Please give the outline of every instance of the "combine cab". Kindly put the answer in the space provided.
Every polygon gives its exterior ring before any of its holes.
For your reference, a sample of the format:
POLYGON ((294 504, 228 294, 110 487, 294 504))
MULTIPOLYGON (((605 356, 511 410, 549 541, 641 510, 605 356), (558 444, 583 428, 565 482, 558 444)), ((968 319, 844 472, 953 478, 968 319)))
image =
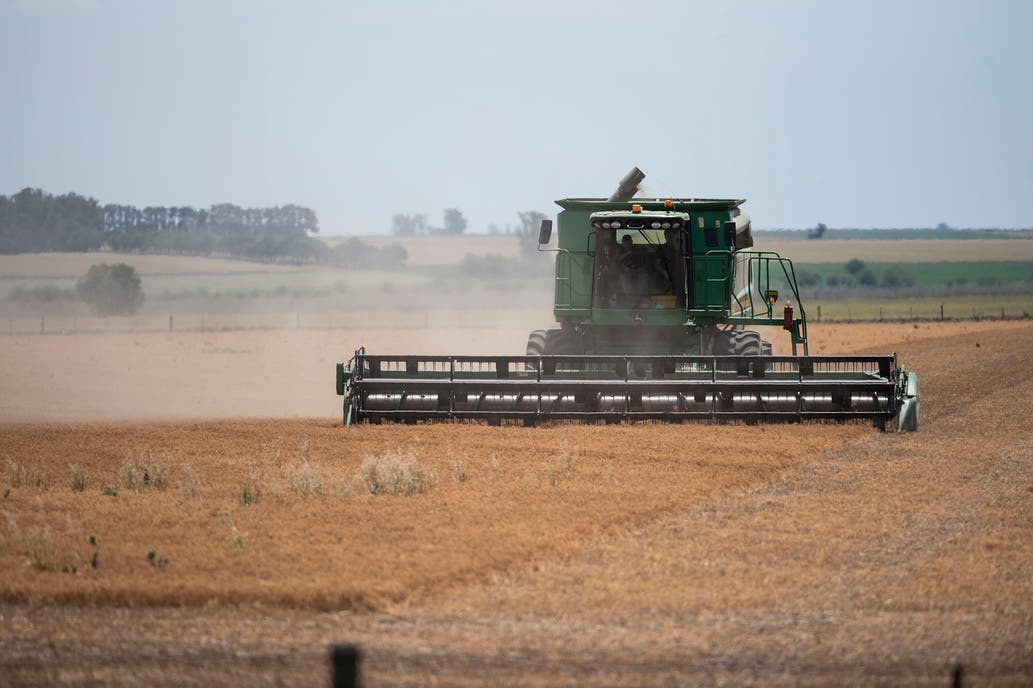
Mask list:
MULTIPOLYGON (((525 356, 393 356, 368 354, 361 348, 348 364, 337 364, 337 393, 344 396, 344 423, 468 419, 497 424, 510 420, 532 425, 555 420, 614 423, 637 420, 779 422, 868 420, 881 429, 916 430, 918 415, 917 379, 891 356, 809 356, 806 321, 791 261, 773 252, 754 251, 749 220, 738 199, 633 199, 643 174, 635 167, 608 199, 560 199, 554 311, 559 328, 531 332, 525 356), (793 356, 771 356, 771 345, 749 326, 778 326, 789 333, 793 356), (789 299, 779 313, 780 288, 789 299)), ((539 238, 540 247, 550 243, 552 222, 545 220, 539 238)))

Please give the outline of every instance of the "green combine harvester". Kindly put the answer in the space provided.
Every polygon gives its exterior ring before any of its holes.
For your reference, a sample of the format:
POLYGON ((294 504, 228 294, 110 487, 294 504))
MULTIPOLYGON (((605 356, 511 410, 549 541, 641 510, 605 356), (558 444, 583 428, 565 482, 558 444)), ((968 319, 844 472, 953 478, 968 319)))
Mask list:
MULTIPOLYGON (((912 431, 918 426, 917 376, 898 364, 896 356, 810 356, 808 351, 807 324, 791 261, 772 252, 754 250, 749 217, 739 209, 744 199, 656 199, 634 198, 644 174, 634 167, 609 198, 575 198, 559 200, 554 312, 559 328, 531 332, 525 356, 455 356, 375 355, 359 349, 348 364, 337 363, 337 393, 344 396, 344 425, 360 422, 480 420, 492 425, 516 421, 531 426, 551 421, 605 422, 662 421, 744 422, 869 421, 878 428, 912 431), (788 331, 793 355, 777 356, 753 326, 776 326, 788 331), (779 313, 779 284, 790 293, 779 313)), ((552 221, 542 221, 539 249, 551 242, 552 221)))

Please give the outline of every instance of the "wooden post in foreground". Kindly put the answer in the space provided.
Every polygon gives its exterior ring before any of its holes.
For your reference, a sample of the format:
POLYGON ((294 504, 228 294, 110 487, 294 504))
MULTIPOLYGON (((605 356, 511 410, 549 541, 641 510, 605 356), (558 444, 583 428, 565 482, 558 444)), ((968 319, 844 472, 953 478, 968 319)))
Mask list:
POLYGON ((361 658, 361 652, 357 646, 351 645, 338 645, 331 648, 331 656, 332 684, 333 688, 356 688, 360 686, 359 673, 361 658))

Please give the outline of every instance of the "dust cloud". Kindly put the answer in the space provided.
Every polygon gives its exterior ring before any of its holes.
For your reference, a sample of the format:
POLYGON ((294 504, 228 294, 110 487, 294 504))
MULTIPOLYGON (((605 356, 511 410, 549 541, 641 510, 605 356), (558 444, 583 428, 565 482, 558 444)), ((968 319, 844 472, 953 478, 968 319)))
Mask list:
POLYGON ((348 360, 359 346, 377 354, 442 354, 523 355, 530 330, 552 326, 552 274, 546 271, 476 279, 465 275, 458 263, 466 254, 497 255, 509 261, 517 244, 514 238, 461 237, 445 240, 421 239, 408 248, 411 266, 400 270, 333 269, 321 266, 289 266, 195 257, 104 254, 37 254, 0 257, 0 422, 179 420, 236 417, 338 417, 342 403, 334 389, 334 363, 348 360), (137 268, 148 299, 134 317, 94 317, 74 296, 75 282, 92 264, 125 262, 137 268), (23 295, 43 286, 53 287, 57 296, 49 301, 10 298, 17 286, 23 295))
POLYGON ((463 354, 523 354, 527 336, 525 325, 508 322, 493 328, 263 331, 19 336, 0 338, 0 422, 105 421, 173 420, 242 417, 339 417, 342 399, 335 394, 335 362, 348 360, 359 346, 376 353, 463 354))

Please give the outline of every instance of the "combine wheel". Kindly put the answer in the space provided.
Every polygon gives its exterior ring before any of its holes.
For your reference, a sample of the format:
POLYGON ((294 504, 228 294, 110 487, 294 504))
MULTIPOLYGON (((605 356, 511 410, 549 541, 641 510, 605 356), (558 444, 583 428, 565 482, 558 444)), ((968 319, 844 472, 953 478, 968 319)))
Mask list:
POLYGON ((546 330, 535 330, 530 333, 527 344, 526 351, 526 355, 533 356, 544 355, 546 346, 547 334, 546 330))
POLYGON ((740 349, 740 355, 745 355, 750 356, 757 355, 761 355, 762 351, 761 339, 758 332, 747 330, 741 332, 738 342, 740 349))
POLYGON ((573 333, 559 329, 551 329, 549 330, 535 330, 530 333, 526 349, 526 356, 576 354, 583 353, 581 343, 573 333))
POLYGON ((581 345, 576 336, 571 332, 559 329, 554 329, 546 331, 545 349, 545 353, 551 355, 570 355, 583 353, 581 345))
POLYGON ((739 356, 762 355, 762 341, 758 332, 747 330, 737 330, 728 333, 728 354, 739 356))
POLYGON ((729 352, 733 355, 741 355, 745 356, 760 355, 768 356, 772 355, 772 344, 766 340, 762 339, 758 332, 750 330, 739 330, 729 333, 729 352))

